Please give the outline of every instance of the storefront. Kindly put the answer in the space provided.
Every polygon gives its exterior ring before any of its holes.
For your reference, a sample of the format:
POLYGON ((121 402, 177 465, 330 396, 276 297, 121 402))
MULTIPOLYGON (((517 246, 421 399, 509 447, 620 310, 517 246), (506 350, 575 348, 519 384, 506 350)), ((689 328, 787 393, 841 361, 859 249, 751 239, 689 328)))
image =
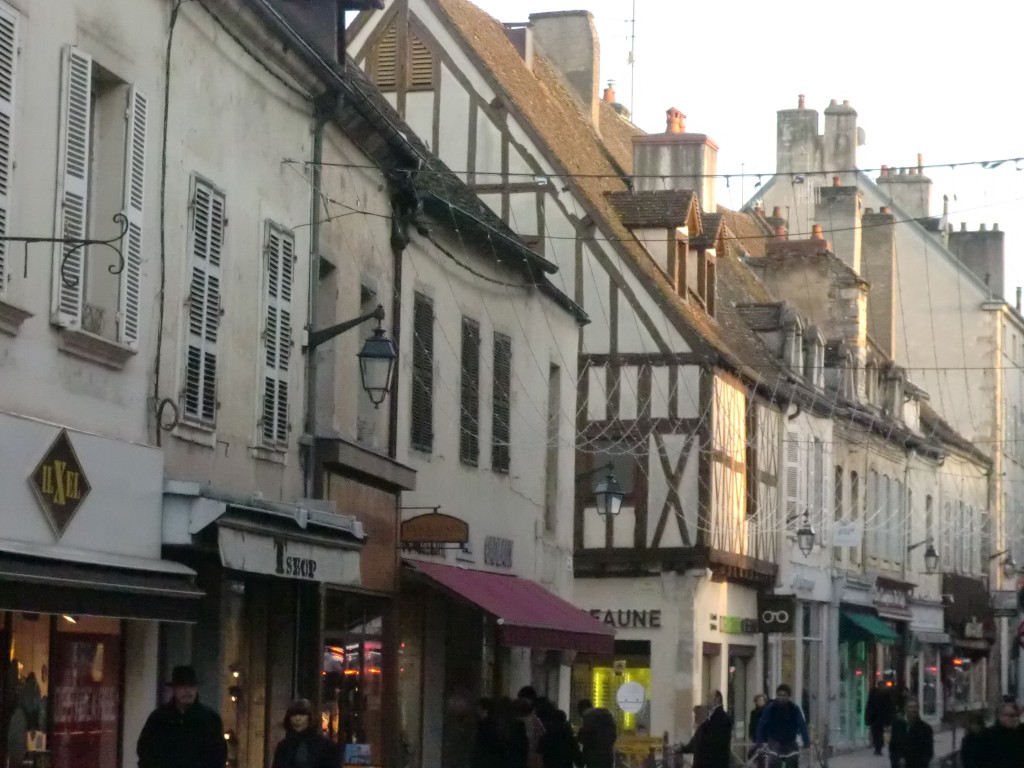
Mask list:
POLYGON ((158 697, 158 631, 161 622, 189 622, 197 619, 202 593, 195 587, 192 569, 160 559, 161 490, 164 468, 159 450, 0 413, 0 491, 5 502, 0 507, 0 729, 0 765, 58 768, 107 768, 134 764, 135 744, 144 721, 158 697))
POLYGON ((943 575, 943 591, 951 601, 945 608, 946 631, 951 641, 951 651, 942 657, 940 665, 946 717, 962 720, 965 713, 987 709, 991 702, 988 687, 988 665, 995 634, 994 614, 989 593, 984 583, 979 579, 957 574, 948 573, 943 575))
POLYGON ((910 604, 913 616, 910 632, 910 643, 907 661, 909 694, 920 701, 922 718, 934 725, 941 721, 944 714, 944 703, 943 680, 941 672, 941 660, 951 654, 951 639, 944 629, 944 612, 941 604, 915 600, 910 604))
POLYGON ((570 660, 590 654, 604 658, 613 656, 615 630, 532 581, 516 576, 411 559, 404 570, 400 606, 399 646, 401 657, 399 673, 400 730, 407 766, 468 766, 476 730, 477 702, 483 696, 514 696, 521 686, 529 684, 567 711, 571 708, 568 687, 570 660))

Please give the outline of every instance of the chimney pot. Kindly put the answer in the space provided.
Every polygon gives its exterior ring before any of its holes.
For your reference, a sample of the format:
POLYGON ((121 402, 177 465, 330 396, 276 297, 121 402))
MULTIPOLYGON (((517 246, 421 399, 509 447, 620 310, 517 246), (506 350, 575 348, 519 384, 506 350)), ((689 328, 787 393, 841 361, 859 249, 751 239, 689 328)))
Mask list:
POLYGON ((836 99, 831 99, 830 101, 830 105, 828 106, 833 107, 838 105, 836 104, 838 104, 836 99))
POLYGON ((880 208, 880 213, 885 214, 891 214, 891 207, 887 206, 884 206, 880 208))
POLYGON ((984 222, 979 225, 979 231, 982 232, 987 231, 987 226, 984 222))
POLYGON ((864 209, 864 213, 867 214, 872 214, 874 213, 874 209, 870 207, 868 207, 864 209))
POLYGON ((849 106, 850 103, 849 100, 844 99, 843 102, 842 102, 844 106, 849 106))
POLYGON ((803 94, 799 94, 798 99, 798 108, 800 109, 804 109, 805 107, 805 95, 803 94))
POLYGON ((785 226, 781 225, 777 225, 775 228, 775 239, 778 241, 783 241, 787 240, 787 230, 785 226))
POLYGON ((824 240, 823 232, 823 228, 821 224, 814 224, 812 228, 812 239, 824 240))
POLYGON ((841 185, 841 180, 839 176, 833 176, 832 180, 834 188, 835 187, 840 187, 841 185))
POLYGON ((909 175, 917 175, 918 169, 916 168, 910 168, 909 171, 909 175))
POLYGON ((610 104, 615 103, 616 95, 614 89, 614 80, 609 80, 608 85, 604 91, 603 96, 604 101, 610 104))
POLYGON ((997 232, 999 231, 999 225, 998 223, 994 223, 992 229, 992 231, 997 232))
POLYGON ((782 218, 782 210, 780 206, 774 206, 772 216, 775 218, 782 218))
POLYGON ((666 110, 666 133, 671 134, 681 133, 685 132, 685 121, 686 115, 677 109, 673 107, 666 110))
POLYGON ((881 175, 883 176, 887 176, 889 171, 889 167, 888 166, 883 164, 881 167, 881 175))
POLYGON ((1016 289, 1016 308, 1019 313, 1021 311, 1022 301, 1022 287, 1018 286, 1016 289))
POLYGON ((919 173, 923 173, 923 153, 917 153, 917 165, 919 173))
POLYGON ((967 230, 967 226, 966 222, 961 222, 960 225, 960 231, 962 232, 966 232, 967 230))

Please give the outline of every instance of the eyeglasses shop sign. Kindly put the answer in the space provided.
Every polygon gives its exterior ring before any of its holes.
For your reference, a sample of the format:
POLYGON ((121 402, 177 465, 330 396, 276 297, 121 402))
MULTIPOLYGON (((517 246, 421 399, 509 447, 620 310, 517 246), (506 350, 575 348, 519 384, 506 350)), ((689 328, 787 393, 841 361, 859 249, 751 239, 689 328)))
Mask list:
POLYGON ((758 614, 758 630, 763 633, 788 633, 793 631, 795 623, 796 602, 793 596, 759 595, 757 600, 758 614))

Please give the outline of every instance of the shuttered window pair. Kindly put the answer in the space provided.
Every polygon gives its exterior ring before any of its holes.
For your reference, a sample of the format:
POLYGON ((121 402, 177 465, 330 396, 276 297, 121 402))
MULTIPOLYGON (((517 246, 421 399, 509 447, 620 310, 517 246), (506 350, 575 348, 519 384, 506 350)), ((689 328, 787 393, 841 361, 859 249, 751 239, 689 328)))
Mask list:
POLYGON ((265 257, 265 325, 263 335, 265 348, 262 411, 260 422, 262 442, 268 447, 280 449, 287 447, 289 432, 288 410, 289 406, 289 368, 292 345, 292 289, 295 258, 294 238, 292 233, 269 222, 266 227, 265 257))
POLYGON ((433 446, 433 371, 434 349, 433 339, 434 323, 434 312, 433 299, 417 291, 414 295, 413 310, 413 355, 411 397, 411 430, 410 441, 413 448, 429 453, 433 446))
POLYGON ((480 327, 478 322, 468 317, 462 317, 462 349, 460 435, 460 458, 463 463, 474 467, 478 465, 479 457, 479 397, 480 375, 480 327))
MULTIPOLYGON (((399 81, 397 28, 393 23, 379 39, 373 51, 371 62, 373 81, 383 91, 397 90, 399 81)), ((434 56, 428 47, 416 36, 410 32, 409 37, 409 57, 407 67, 407 79, 405 87, 410 90, 428 90, 433 88, 435 76, 434 56)))
MULTIPOLYGON (((62 135, 60 159, 60 197, 58 211, 59 237, 78 241, 90 237, 89 220, 105 220, 117 212, 90 211, 90 193, 93 129, 93 61, 89 55, 74 47, 67 47, 63 64, 62 135)), ((123 197, 121 213, 126 219, 127 231, 120 247, 124 263, 120 271, 117 313, 117 341, 131 348, 137 348, 140 334, 141 286, 146 138, 148 113, 147 99, 138 88, 131 86, 126 89, 127 96, 123 170, 123 197)), ((82 328, 85 298, 88 251, 68 244, 58 244, 55 249, 53 320, 57 325, 70 328, 82 328)), ((0 38, 0 50, 6 45, 0 38)))
POLYGON ((10 215, 11 185, 14 145, 13 124, 14 115, 15 83, 18 43, 18 16, 4 5, 0 3, 0 297, 6 288, 8 244, 2 240, 8 233, 10 215))
POLYGON ((510 468, 510 436, 512 337, 499 333, 494 333, 492 399, 492 469, 497 472, 508 473, 510 468))

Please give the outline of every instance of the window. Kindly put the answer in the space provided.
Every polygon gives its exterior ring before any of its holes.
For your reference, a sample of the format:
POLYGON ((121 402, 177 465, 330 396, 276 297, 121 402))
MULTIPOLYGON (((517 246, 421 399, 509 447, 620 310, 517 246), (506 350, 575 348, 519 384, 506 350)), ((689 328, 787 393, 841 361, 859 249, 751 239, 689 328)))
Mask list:
POLYGON ((811 505, 811 510, 818 535, 817 542, 820 547, 824 541, 827 520, 825 514, 825 482, 824 444, 821 439, 816 437, 813 441, 813 465, 811 469, 812 475, 812 480, 810 492, 813 497, 811 505))
POLYGON ((511 337, 500 333, 494 333, 493 363, 492 430, 492 470, 506 474, 510 468, 510 427, 511 373, 511 337))
POLYGON ((933 498, 931 495, 926 495, 925 500, 925 538, 934 540, 934 521, 933 498))
POLYGON ((561 398, 561 367, 551 364, 549 368, 548 393, 548 412, 545 472, 545 529, 550 532, 556 530, 557 522, 559 481, 558 464, 560 452, 561 398))
POLYGON ((290 232, 268 221, 264 249, 265 278, 264 291, 265 312, 263 338, 265 347, 261 426, 261 434, 264 445, 275 448, 286 448, 289 436, 288 408, 289 404, 289 372, 292 341, 291 302, 293 274, 295 260, 294 237, 290 232))
POLYGON ((878 473, 874 470, 870 470, 867 478, 865 526, 868 532, 867 541, 867 554, 869 558, 877 559, 880 555, 881 527, 880 523, 879 484, 878 473))
POLYGON ((802 522, 806 493, 803 483, 804 471, 805 467, 801 459, 802 452, 798 433, 788 431, 785 443, 786 479, 786 530, 791 533, 795 532, 802 522))
POLYGON ((112 219, 119 214, 125 217, 127 232, 121 246, 125 265, 120 270, 111 249, 99 246, 84 250, 66 244, 55 247, 53 322, 62 327, 78 329, 116 341, 131 348, 137 347, 139 336, 147 101, 140 91, 94 63, 91 57, 73 46, 65 51, 63 93, 58 216, 64 239, 103 239, 116 237, 121 229, 112 219))
POLYGON ((413 362, 411 396, 411 443, 414 448, 428 453, 432 451, 433 435, 433 369, 434 347, 433 341, 434 321, 433 299, 417 291, 414 295, 413 318, 413 362))
POLYGON ((760 439, 758 412, 758 404, 751 398, 746 398, 746 454, 745 459, 747 476, 746 481, 746 493, 747 515, 748 517, 758 514, 759 508, 760 467, 758 447, 760 439))
MULTIPOLYGON (((842 522, 844 514, 843 492, 844 472, 842 465, 835 465, 834 470, 833 501, 833 520, 836 527, 842 522)), ((840 563, 842 559, 842 547, 833 547, 833 558, 836 563, 840 563)))
POLYGON ((188 307, 188 321, 183 400, 183 415, 186 421, 212 427, 216 421, 217 342, 221 311, 221 259, 224 239, 225 201, 224 195, 206 181, 193 177, 190 232, 188 244, 191 276, 187 301, 188 307))
POLYGON ((468 317, 462 317, 462 345, 460 443, 460 457, 462 462, 470 466, 477 466, 479 455, 479 393, 480 327, 478 322, 468 317))
MULTIPOLYGON (((859 521, 861 517, 860 477, 856 471, 851 471, 850 476, 850 492, 851 514, 851 521, 855 523, 859 521)), ((860 554, 860 545, 850 549, 850 565, 855 566, 859 565, 861 561, 860 554)))
POLYGON ((18 16, 4 5, 0 4, 0 295, 3 295, 6 286, 7 244, 2 238, 8 235, 8 222, 10 214, 12 169, 14 156, 13 135, 15 82, 18 47, 17 30, 18 16))
MULTIPOLYGON (((370 73, 376 85, 383 91, 393 91, 398 89, 400 75, 398 64, 398 37, 396 25, 392 24, 378 40, 368 61, 370 73)), ((410 32, 408 36, 408 57, 404 87, 409 90, 429 90, 434 87, 435 75, 434 55, 428 47, 415 35, 410 32)))
POLYGON ((678 296, 687 299, 687 281, 686 276, 688 253, 688 240, 681 236, 678 229, 673 245, 669 249, 666 272, 678 296))

